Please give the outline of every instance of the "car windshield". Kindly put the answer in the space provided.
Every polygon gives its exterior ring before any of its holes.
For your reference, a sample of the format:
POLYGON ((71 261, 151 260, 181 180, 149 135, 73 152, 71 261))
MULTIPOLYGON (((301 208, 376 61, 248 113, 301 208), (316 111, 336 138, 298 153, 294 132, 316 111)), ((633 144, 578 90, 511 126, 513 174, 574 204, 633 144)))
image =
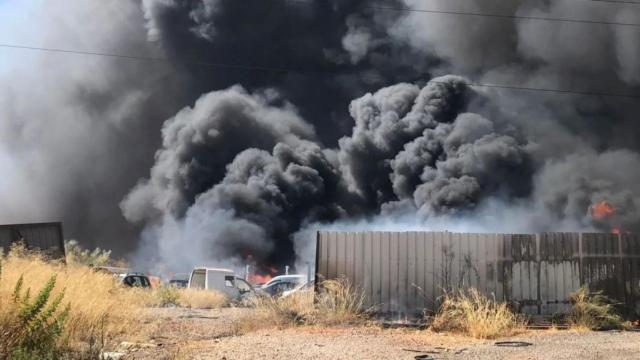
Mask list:
POLYGON ((194 288, 203 289, 205 288, 205 285, 206 271, 202 269, 203 270, 197 270, 193 271, 191 278, 191 283, 190 287, 194 288))
POLYGON ((150 283, 147 277, 143 276, 133 275, 129 276, 127 276, 124 280, 124 284, 134 287, 150 287, 150 283))

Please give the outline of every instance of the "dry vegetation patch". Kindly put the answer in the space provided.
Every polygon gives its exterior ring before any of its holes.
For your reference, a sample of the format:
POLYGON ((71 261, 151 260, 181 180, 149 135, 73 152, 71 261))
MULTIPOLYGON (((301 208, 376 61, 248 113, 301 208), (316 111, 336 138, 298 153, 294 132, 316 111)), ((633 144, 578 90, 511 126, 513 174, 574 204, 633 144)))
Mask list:
POLYGON ((118 285, 111 275, 97 272, 86 266, 74 264, 67 265, 57 262, 46 261, 41 255, 16 248, 2 259, 2 275, 0 279, 0 328, 9 330, 24 309, 25 299, 34 303, 38 301, 36 297, 42 289, 46 289, 51 280, 55 281, 40 310, 41 315, 51 317, 67 308, 69 309, 64 322, 64 338, 68 344, 87 343, 95 344, 98 340, 124 334, 130 335, 141 334, 145 321, 143 309, 146 298, 141 290, 126 289, 118 285), (49 306, 59 300, 59 306, 47 315, 49 306), (20 293, 20 300, 16 302, 16 293, 20 293), (18 292, 18 283, 22 283, 18 292))
POLYGON ((346 278, 340 278, 336 280, 328 280, 321 283, 319 292, 316 297, 312 290, 306 290, 295 292, 285 297, 276 298, 266 297, 256 297, 250 300, 253 310, 252 314, 241 319, 238 325, 238 332, 243 333, 269 327, 283 328, 302 325, 332 326, 343 325, 364 324, 370 317, 372 309, 366 307, 364 293, 360 290, 351 286, 346 278))
POLYGON ((178 295, 177 304, 184 307, 198 309, 215 309, 223 307, 227 304, 227 299, 225 295, 219 292, 215 291, 199 289, 182 289, 178 291, 178 295))
POLYGON ((624 319, 616 312, 614 303, 600 292, 591 292, 585 285, 570 295, 571 309, 567 315, 567 319, 570 326, 576 329, 597 330, 620 329, 624 327, 624 319))
POLYGON ((524 329, 525 321, 523 317, 512 312, 505 303, 488 298, 480 293, 475 288, 465 292, 461 291, 455 294, 446 295, 442 304, 431 325, 431 331, 444 331, 463 334, 480 339, 490 339, 512 335, 524 329))

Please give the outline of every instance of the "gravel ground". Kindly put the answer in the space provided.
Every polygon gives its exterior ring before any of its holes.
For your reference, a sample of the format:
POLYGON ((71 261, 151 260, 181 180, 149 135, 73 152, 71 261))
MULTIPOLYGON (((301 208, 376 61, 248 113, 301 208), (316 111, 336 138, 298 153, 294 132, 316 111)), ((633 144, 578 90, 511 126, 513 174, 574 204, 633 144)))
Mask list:
POLYGON ((434 359, 596 359, 640 359, 640 332, 584 332, 539 330, 499 341, 522 341, 532 345, 521 347, 500 347, 495 345, 495 341, 481 341, 453 335, 440 334, 410 329, 382 329, 376 326, 353 328, 328 328, 305 327, 281 330, 261 330, 238 336, 234 325, 240 317, 247 314, 248 309, 227 309, 206 311, 181 309, 157 309, 158 326, 150 342, 158 346, 129 350, 126 359, 188 359, 211 360, 276 359, 414 359, 418 356, 427 355, 434 359))

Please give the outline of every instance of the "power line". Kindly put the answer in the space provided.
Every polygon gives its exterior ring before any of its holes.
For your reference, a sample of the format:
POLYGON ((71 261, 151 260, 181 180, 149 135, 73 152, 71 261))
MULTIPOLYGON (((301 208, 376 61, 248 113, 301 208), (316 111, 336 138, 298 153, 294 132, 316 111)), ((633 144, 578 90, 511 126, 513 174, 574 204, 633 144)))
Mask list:
MULTIPOLYGON (((569 23, 575 23, 595 25, 601 25, 624 26, 640 28, 640 23, 612 22, 593 20, 586 20, 566 18, 542 17, 537 16, 511 15, 490 13, 478 12, 454 11, 423 9, 378 5, 365 5, 363 8, 375 10, 402 12, 411 12, 431 14, 478 17, 537 21, 569 23)), ((582 0, 582 1, 618 3, 622 3, 622 1, 606 0, 582 0)), ((309 1, 301 0, 280 0, 287 2, 309 4, 309 1)), ((638 3, 629 1, 624 3, 640 4, 638 3)))
POLYGON ((636 1, 618 0, 574 0, 577 1, 589 2, 602 3, 621 4, 627 4, 636 5, 640 5, 640 2, 636 1))
MULTIPOLYGON (((52 48, 7 44, 0 43, 0 47, 5 48, 39 51, 76 55, 107 57, 126 60, 170 63, 178 60, 166 57, 154 57, 84 51, 76 50, 52 48)), ((567 89, 556 89, 548 88, 526 87, 502 84, 496 84, 472 82, 468 82, 464 84, 469 87, 478 87, 537 92, 555 93, 573 95, 636 99, 640 99, 640 95, 630 94, 598 92, 582 91, 567 89)), ((197 66, 238 69, 242 70, 285 73, 295 73, 305 75, 332 75, 336 72, 273 67, 201 61, 180 60, 181 62, 197 66)), ((431 80, 426 83, 439 83, 446 84, 448 83, 431 80)))
POLYGON ((532 16, 510 15, 488 13, 436 10, 404 8, 399 8, 383 6, 367 6, 367 8, 382 10, 415 12, 424 13, 446 15, 451 15, 477 17, 497 18, 536 21, 571 23, 577 23, 595 25, 602 25, 623 26, 636 27, 640 28, 640 24, 636 23, 616 22, 611 22, 592 20, 586 20, 563 18, 556 18, 532 16))

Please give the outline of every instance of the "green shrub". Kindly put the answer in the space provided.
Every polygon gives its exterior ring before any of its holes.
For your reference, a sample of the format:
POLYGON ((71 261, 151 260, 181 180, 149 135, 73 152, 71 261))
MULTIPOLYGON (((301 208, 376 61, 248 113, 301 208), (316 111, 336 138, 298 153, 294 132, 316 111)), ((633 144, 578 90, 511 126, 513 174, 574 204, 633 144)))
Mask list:
POLYGON ((97 248, 91 251, 80 246, 76 240, 65 241, 65 250, 67 262, 90 266, 104 266, 109 264, 111 259, 111 251, 97 248))
POLYGON ((52 299, 52 292, 55 287, 56 277, 52 276, 32 300, 30 288, 23 291, 24 281, 22 275, 16 282, 10 301, 3 301, 6 299, 0 299, 5 307, 0 325, 6 333, 1 333, 0 348, 0 358, 21 360, 32 359, 56 359, 60 357, 62 338, 67 317, 69 313, 69 305, 59 311, 64 295, 64 290, 52 299))

